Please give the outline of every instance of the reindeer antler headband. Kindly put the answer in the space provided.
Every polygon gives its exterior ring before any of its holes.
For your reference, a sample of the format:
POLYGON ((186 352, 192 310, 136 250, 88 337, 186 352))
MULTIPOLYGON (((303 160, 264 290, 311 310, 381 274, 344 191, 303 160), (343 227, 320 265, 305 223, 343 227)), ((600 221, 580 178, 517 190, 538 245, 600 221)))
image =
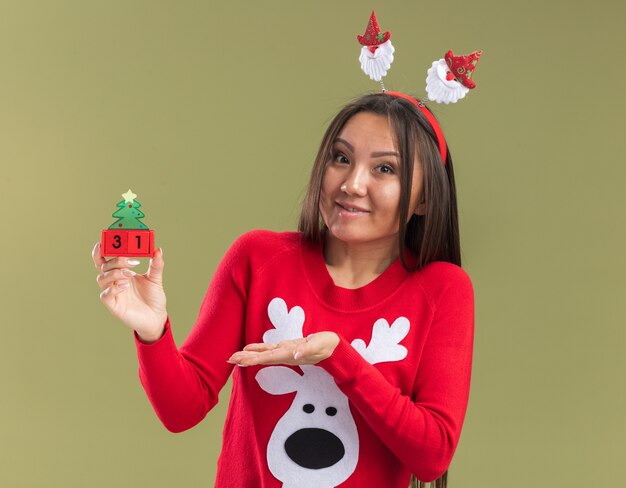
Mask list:
POLYGON ((418 100, 403 93, 386 91, 382 79, 387 73, 393 61, 395 49, 390 40, 391 34, 380 30, 374 10, 373 10, 363 36, 357 35, 358 42, 363 46, 359 58, 361 69, 373 80, 381 83, 382 93, 410 101, 424 114, 435 133, 444 166, 447 156, 446 141, 440 126, 434 116, 425 106, 425 102, 429 100, 439 103, 454 103, 461 99, 472 89, 476 87, 472 77, 476 65, 483 51, 476 51, 466 56, 455 56, 450 49, 442 59, 433 62, 427 73, 426 84, 427 97, 418 100))

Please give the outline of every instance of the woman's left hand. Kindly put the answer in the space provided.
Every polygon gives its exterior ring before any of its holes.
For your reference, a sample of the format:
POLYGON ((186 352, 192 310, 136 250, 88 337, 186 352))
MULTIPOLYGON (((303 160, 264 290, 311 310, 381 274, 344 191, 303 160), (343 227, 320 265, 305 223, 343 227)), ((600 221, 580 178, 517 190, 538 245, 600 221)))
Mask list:
POLYGON ((228 362, 241 366, 283 364, 290 365, 315 364, 329 357, 339 343, 339 337, 336 333, 324 331, 309 335, 305 338, 282 341, 276 344, 255 343, 245 346, 243 350, 232 355, 228 362))

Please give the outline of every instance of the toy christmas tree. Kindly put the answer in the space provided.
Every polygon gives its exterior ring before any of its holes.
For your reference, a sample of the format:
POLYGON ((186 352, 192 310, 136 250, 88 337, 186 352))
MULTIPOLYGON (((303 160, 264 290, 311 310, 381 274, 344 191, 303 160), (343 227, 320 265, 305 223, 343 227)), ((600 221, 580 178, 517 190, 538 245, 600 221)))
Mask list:
POLYGON ((136 195, 129 189, 127 193, 123 194, 124 200, 117 203, 117 206, 121 208, 111 215, 119 219, 110 226, 109 229, 148 229, 143 223, 138 220, 144 217, 146 215, 138 209, 143 205, 135 200, 136 195))
POLYGON ((142 204, 136 200, 136 195, 129 189, 127 193, 122 194, 123 200, 117 203, 118 210, 111 215, 118 219, 107 229, 102 231, 101 246, 101 253, 103 257, 108 256, 143 257, 152 257, 154 253, 154 231, 149 229, 145 224, 140 221, 145 215, 139 208, 142 204))

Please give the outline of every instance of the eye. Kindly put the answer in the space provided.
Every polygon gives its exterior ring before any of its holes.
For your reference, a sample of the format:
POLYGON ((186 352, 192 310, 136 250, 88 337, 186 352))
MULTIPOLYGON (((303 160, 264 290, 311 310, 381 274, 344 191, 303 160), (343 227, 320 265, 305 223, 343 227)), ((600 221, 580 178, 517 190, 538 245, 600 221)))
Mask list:
POLYGON ((395 168, 388 164, 380 164, 376 169, 377 172, 384 174, 394 174, 395 172, 395 168))
POLYGON ((335 152, 333 155, 333 161, 338 163, 345 164, 349 164, 349 160, 348 159, 343 153, 339 152, 335 152))
POLYGON ((312 413, 315 409, 314 405, 310 404, 306 404, 303 406, 303 410, 304 412, 309 414, 312 413))
POLYGON ((335 416, 337 413, 337 409, 334 407, 327 407, 325 411, 328 416, 335 416))

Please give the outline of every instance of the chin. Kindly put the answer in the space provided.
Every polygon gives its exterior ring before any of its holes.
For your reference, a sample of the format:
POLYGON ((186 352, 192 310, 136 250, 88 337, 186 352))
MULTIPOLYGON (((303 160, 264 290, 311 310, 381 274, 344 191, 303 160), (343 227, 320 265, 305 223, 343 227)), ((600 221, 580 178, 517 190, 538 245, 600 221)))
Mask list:
POLYGON ((327 233, 331 238, 336 239, 343 242, 362 242, 367 240, 366 233, 358 229, 354 229, 339 228, 331 226, 332 227, 328 227, 327 233))
POLYGON ((327 232, 333 238, 345 244, 364 244, 371 243, 396 242, 398 237, 398 233, 386 235, 375 235, 371 232, 368 232, 367 229, 360 228, 356 229, 348 229, 344 228, 340 229, 334 228, 336 229, 329 228, 327 232))

